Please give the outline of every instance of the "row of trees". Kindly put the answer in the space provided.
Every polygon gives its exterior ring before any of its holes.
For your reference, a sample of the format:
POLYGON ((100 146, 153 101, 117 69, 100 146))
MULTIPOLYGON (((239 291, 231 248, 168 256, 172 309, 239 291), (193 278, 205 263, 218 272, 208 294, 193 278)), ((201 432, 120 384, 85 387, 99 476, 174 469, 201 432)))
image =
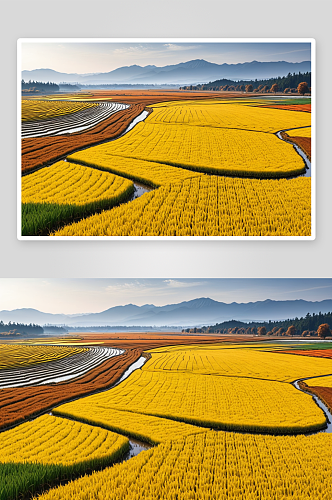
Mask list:
MULTIPOLYGON (((227 85, 210 89, 216 91, 242 92, 251 93, 275 93, 281 91, 277 83, 274 83, 271 87, 260 85, 255 88, 252 84, 242 85, 227 85)), ((288 87, 283 90, 283 93, 288 94, 299 94, 303 95, 311 93, 311 87, 309 87, 307 82, 300 82, 297 88, 290 88, 288 87)), ((180 90, 197 90, 192 86, 188 86, 186 87, 181 87, 180 90)))
POLYGON ((303 73, 299 72, 298 74, 290 73, 286 76, 262 80, 240 81, 236 82, 231 80, 225 79, 217 80, 206 84, 185 86, 186 87, 180 87, 180 90, 198 90, 229 91, 244 91, 247 85, 252 85, 253 91, 258 88, 263 89, 261 92, 265 92, 270 91, 271 87, 276 84, 278 87, 278 91, 288 93, 296 93, 298 88, 299 84, 303 82, 307 84, 309 89, 311 86, 311 72, 303 73))
POLYGON ((0 335, 16 335, 27 334, 40 335, 44 333, 44 331, 42 327, 38 325, 30 323, 30 324, 13 323, 10 321, 6 325, 1 319, 0 324, 0 335))
POLYGON ((221 323, 211 326, 204 326, 200 328, 190 328, 182 330, 183 332, 190 333, 232 334, 255 335, 291 336, 330 336, 331 332, 326 334, 321 332, 328 332, 328 330, 320 327, 325 324, 329 329, 332 324, 332 312, 324 313, 319 312, 318 314, 312 314, 308 313, 305 317, 289 319, 281 321, 257 322, 246 323, 239 321, 233 320, 221 323))
POLYGON ((29 80, 29 82, 25 82, 22 78, 21 85, 22 92, 38 92, 42 91, 51 92, 55 92, 59 91, 59 87, 57 84, 50 82, 45 82, 47 83, 42 82, 34 81, 29 80))

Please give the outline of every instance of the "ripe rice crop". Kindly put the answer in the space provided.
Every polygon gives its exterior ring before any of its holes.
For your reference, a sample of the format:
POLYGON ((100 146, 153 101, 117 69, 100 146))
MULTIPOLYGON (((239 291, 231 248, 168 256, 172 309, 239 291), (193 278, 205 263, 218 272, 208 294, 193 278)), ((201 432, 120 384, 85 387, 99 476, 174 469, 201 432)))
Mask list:
MULTIPOLYGON (((91 408, 95 407, 95 415, 98 420, 99 408, 106 408, 134 412, 177 420, 205 427, 253 432, 288 433, 298 433, 307 432, 322 428, 327 424, 323 413, 308 395, 302 393, 289 384, 252 378, 193 374, 189 372, 153 372, 142 369, 135 372, 118 386, 108 391, 90 396, 84 402, 91 408)), ((66 408, 69 415, 71 406, 76 403, 67 403, 66 408)), ((91 411, 91 423, 93 419, 91 411)))
MULTIPOLYGON (((287 177, 302 174, 305 170, 305 165, 301 157, 297 154, 292 146, 282 141, 273 134, 254 132, 246 130, 196 126, 185 126, 178 124, 152 124, 148 120, 140 123, 126 135, 113 142, 106 144, 107 154, 129 158, 151 161, 211 174, 230 175, 241 177, 253 177, 264 178, 287 177)), ((85 151, 81 151, 80 158, 84 161, 85 151)), ((95 148, 94 152, 98 153, 99 149, 95 148)))
POLYGON ((332 452, 332 437, 329 433, 310 436, 278 436, 248 435, 210 431, 205 434, 193 435, 177 441, 168 441, 140 454, 129 461, 77 480, 41 495, 40 500, 111 500, 260 500, 284 500, 288 498, 299 500, 314 498, 318 500, 326 500, 332 497, 330 457, 332 452))
POLYGON ((54 384, 29 387, 0 389, 0 428, 4 428, 22 421, 26 418, 39 414, 69 400, 93 393, 97 390, 108 388, 118 381, 127 368, 133 363, 138 360, 142 352, 142 348, 133 346, 133 341, 131 345, 125 353, 120 356, 115 356, 106 360, 98 366, 90 370, 83 376, 75 380, 54 384))
POLYGON ((56 163, 50 167, 42 169, 22 178, 22 235, 37 235, 55 228, 60 224, 68 222, 75 217, 88 216, 99 210, 111 207, 129 198, 134 191, 134 187, 131 181, 102 171, 62 161, 56 163))
POLYGON ((74 354, 63 359, 54 360, 40 364, 36 366, 27 366, 23 368, 9 368, 0 372, 0 389, 18 387, 42 385, 66 381, 80 377, 92 369, 98 366, 108 359, 123 353, 122 350, 105 347, 92 347, 88 349, 82 349, 80 353, 78 349, 72 348, 74 354))
POLYGON ((54 117, 62 116, 74 113, 97 106, 97 103, 87 102, 76 102, 60 101, 38 100, 26 100, 22 99, 22 122, 32 121, 47 120, 54 117))
POLYGON ((291 130, 287 130, 287 135, 291 137, 295 136, 298 137, 311 137, 311 127, 307 127, 303 128, 298 128, 291 130))
POLYGON ((141 114, 144 109, 144 105, 140 104, 136 105, 134 104, 127 109, 119 111, 89 130, 60 136, 32 138, 27 138, 22 140, 22 148, 21 169, 23 174, 41 167, 66 155, 87 146, 99 143, 105 140, 112 139, 122 134, 127 128, 134 118, 141 114))
MULTIPOLYGON (((267 352, 245 347, 236 349, 230 349, 221 347, 195 346, 185 346, 174 349, 165 347, 161 352, 151 351, 152 358, 144 365, 143 370, 163 373, 172 372, 192 373, 206 375, 233 376, 285 382, 291 382, 309 376, 322 375, 332 373, 332 360, 313 358, 306 359, 300 356, 293 357, 279 352, 267 352)), ((295 354, 296 351, 289 351, 295 354)))
POLYGON ((182 104, 172 106, 162 105, 153 106, 154 111, 148 118, 146 123, 150 124, 177 125, 187 126, 220 128, 239 129, 251 131, 257 131, 274 133, 282 129, 305 126, 311 126, 311 117, 305 114, 286 110, 281 112, 260 106, 259 107, 243 106, 242 100, 234 104, 234 101, 227 102, 223 101, 205 103, 182 104))
POLYGON ((129 105, 111 102, 113 103, 104 103, 98 104, 91 108, 82 110, 72 114, 50 118, 38 121, 28 122, 22 122, 21 134, 22 138, 35 137, 40 137, 48 135, 59 135, 82 131, 93 127, 102 121, 114 114, 129 107, 129 105))
POLYGON ((129 448, 128 439, 124 437, 100 428, 48 415, 44 415, 36 420, 24 424, 0 434, 0 477, 1 481, 0 500, 13 499, 25 497, 43 487, 49 487, 52 483, 57 485, 61 481, 82 474, 90 469, 110 464, 123 455, 129 448))
POLYGON ((47 346, 34 346, 10 344, 0 344, 0 369, 17 368, 28 366, 33 366, 55 360, 59 360, 85 351, 86 349, 78 347, 47 346))
POLYGON ((305 380, 306 385, 310 387, 327 387, 332 388, 332 369, 331 372, 331 376, 322 377, 318 377, 310 379, 305 380))
POLYGON ((203 174, 159 163, 117 156, 109 155, 107 151, 108 144, 104 144, 96 147, 90 148, 82 152, 74 153, 68 157, 68 161, 76 161, 92 167, 108 171, 151 186, 156 188, 168 183, 174 183, 186 179, 203 175, 203 174))
POLYGON ((132 202, 72 224, 52 234, 56 236, 225 236, 307 236, 311 234, 311 178, 301 177, 294 179, 265 180, 229 178, 213 176, 201 176, 173 184, 167 184, 154 191, 145 194, 132 202))
POLYGON ((171 420, 127 411, 120 411, 113 408, 102 407, 97 404, 86 405, 85 399, 62 405, 52 411, 56 415, 77 419, 79 421, 101 426, 111 430, 152 444, 156 444, 171 439, 178 439, 188 435, 202 432, 206 432, 206 429, 181 422, 171 420))
POLYGON ((19 463, 32 462, 46 464, 53 464, 72 465, 80 462, 97 463, 101 459, 109 458, 128 443, 128 439, 124 437, 96 426, 92 426, 71 420, 48 415, 44 415, 32 421, 20 425, 10 430, 0 433, 0 463, 19 463))

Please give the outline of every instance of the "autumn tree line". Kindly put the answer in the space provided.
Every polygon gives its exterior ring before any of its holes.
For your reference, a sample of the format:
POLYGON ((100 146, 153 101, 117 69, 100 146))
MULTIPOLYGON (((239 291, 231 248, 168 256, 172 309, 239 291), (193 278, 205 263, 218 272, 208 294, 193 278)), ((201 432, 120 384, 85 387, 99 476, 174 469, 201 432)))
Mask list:
POLYGON ((33 81, 29 80, 29 82, 25 82, 22 78, 21 84, 22 92, 24 93, 47 92, 57 92, 59 91, 59 87, 57 84, 49 82, 43 83, 44 82, 33 81))
POLYGON ((311 92, 311 72, 303 73, 299 72, 298 74, 293 74, 289 73, 286 77, 279 77, 271 79, 263 80, 240 81, 236 82, 231 80, 223 79, 205 84, 185 86, 180 88, 180 90, 192 90, 229 91, 249 92, 258 93, 271 93, 280 92, 292 94, 306 94, 311 92))
POLYGON ((44 329, 40 326, 32 323, 28 324, 15 323, 10 321, 6 325, 1 319, 0 324, 0 336, 6 336, 29 335, 31 334, 36 335, 40 335, 44 333, 44 329))
POLYGON ((332 336, 331 330, 332 322, 332 312, 324 313, 319 312, 318 314, 313 313, 312 315, 309 313, 304 317, 280 321, 258 322, 246 323, 234 320, 216 324, 212 326, 204 326, 200 328, 189 328, 181 330, 184 333, 198 333, 250 335, 271 336, 286 336, 319 337, 324 338, 332 336))

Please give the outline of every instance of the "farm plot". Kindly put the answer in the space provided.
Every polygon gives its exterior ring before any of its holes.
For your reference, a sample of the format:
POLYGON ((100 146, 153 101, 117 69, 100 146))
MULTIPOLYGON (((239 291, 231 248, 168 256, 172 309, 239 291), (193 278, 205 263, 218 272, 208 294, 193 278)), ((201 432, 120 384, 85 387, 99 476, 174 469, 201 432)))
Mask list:
POLYGON ((296 137, 302 137, 311 138, 311 127, 306 127, 304 128, 296 128, 292 130, 287 130, 287 135, 291 137, 295 136, 296 137))
MULTIPOLYGON (((144 367, 142 371, 192 373, 206 375, 233 376, 285 382, 292 382, 300 378, 317 375, 332 374, 332 360, 327 359, 311 358, 307 359, 300 356, 293 357, 279 352, 269 352, 258 350, 260 347, 248 348, 244 346, 237 349, 231 349, 219 347, 195 346, 187 347, 166 348, 159 352, 155 350, 150 351, 152 357, 144 367)), ((295 355, 298 351, 289 351, 295 355)), ((310 351, 304 351, 310 356, 310 351)))
POLYGON ((92 102, 69 102, 31 99, 27 100, 22 99, 21 116, 22 122, 33 121, 48 120, 48 119, 74 113, 97 106, 97 104, 92 102))
POLYGON ((106 500, 148 500, 152 499, 169 500, 260 500, 283 500, 290 497, 294 500, 303 500, 307 498, 326 500, 332 496, 330 457, 332 452, 332 437, 329 433, 312 436, 272 436, 208 432, 187 437, 182 440, 169 441, 143 453, 127 462, 77 480, 41 495, 40 500, 96 500, 102 498, 106 500))
POLYGON ((94 127, 85 131, 68 134, 64 135, 34 138, 26 138, 22 140, 22 146, 21 169, 24 174, 41 167, 66 155, 77 150, 106 140, 115 138, 122 134, 136 117, 141 114, 144 109, 144 105, 138 104, 132 104, 129 108, 115 113, 94 127))
POLYGON ((22 387, 36 385, 41 385, 66 381, 82 376, 92 369, 98 366, 111 357, 118 356, 124 352, 123 350, 108 348, 96 347, 92 347, 87 349, 82 349, 80 353, 76 353, 63 359, 42 363, 36 366, 28 366, 20 368, 10 368, 0 370, 0 389, 16 387, 22 387))
MULTIPOLYGON (((299 175, 305 171, 304 162, 291 145, 281 141, 273 134, 236 129, 170 124, 151 124, 148 117, 146 122, 138 124, 132 131, 116 141, 107 144, 107 154, 165 164, 211 174, 228 175, 243 177, 272 178, 299 175)), ((76 157, 84 162, 86 154, 100 153, 97 146, 92 152, 81 151, 76 157)))
POLYGON ((101 209, 109 208, 129 198, 134 193, 134 186, 132 182, 116 175, 87 167, 62 161, 56 163, 50 167, 42 169, 22 178, 22 235, 37 234, 42 234, 56 228, 59 224, 70 221, 77 217, 81 217, 90 215, 101 209))
POLYGON ((22 123, 22 130, 21 134, 22 138, 42 137, 49 135, 59 135, 82 131, 86 130, 95 126, 102 121, 108 118, 115 113, 128 108, 130 106, 120 103, 101 103, 77 112, 63 115, 37 121, 26 121, 22 123))
POLYGON ((93 369, 93 367, 84 375, 76 379, 54 384, 24 387, 8 388, 0 390, 0 428, 4 428, 22 421, 27 418, 45 411, 59 404, 67 401, 111 386, 117 382, 127 368, 133 363, 138 360, 142 352, 142 348, 137 348, 131 343, 131 347, 127 348, 126 352, 120 356, 114 356, 106 360, 93 369))
POLYGON ((216 101, 205 103, 204 102, 186 103, 176 105, 168 106, 160 104, 152 106, 153 112, 148 119, 146 123, 153 124, 187 125, 198 127, 204 127, 238 129, 252 131, 274 133, 282 129, 296 127, 311 126, 311 117, 303 113, 286 110, 279 112, 269 108, 259 107, 243 106, 244 102, 241 101, 236 104, 232 101, 216 101))
POLYGON ((130 203, 81 220, 53 233, 51 236, 219 236, 307 236, 311 234, 311 179, 306 177, 287 180, 283 179, 274 180, 242 179, 212 176, 201 176, 188 179, 184 181, 165 185, 154 191, 147 193, 130 203))
POLYGON ((85 351, 85 348, 77 347, 47 346, 38 345, 38 346, 21 345, 13 344, 0 344, 0 369, 17 368, 28 366, 33 366, 52 361, 61 359, 81 353, 85 351))
MULTIPOLYGON (((301 393, 290 384, 251 378, 194 374, 190 372, 155 372, 143 369, 135 371, 128 379, 109 391, 90 396, 84 402, 89 406, 90 422, 93 422, 93 414, 98 421, 99 412, 104 408, 111 408, 167 418, 205 427, 253 432, 288 433, 303 433, 323 428, 326 423, 325 416, 308 395, 301 393)), ((66 414, 70 415, 71 404, 75 408, 75 403, 67 403, 66 414)))
POLYGON ((129 448, 129 443, 127 438, 100 428, 48 415, 44 415, 36 420, 25 423, 11 430, 0 433, 0 480, 1 484, 0 495, 1 500, 12 500, 18 498, 26 498, 27 495, 49 486, 82 474, 90 469, 110 464, 123 455, 129 448))
POLYGON ((69 404, 65 404, 53 410, 53 414, 65 417, 73 418, 81 422, 92 423, 111 430, 153 444, 157 444, 172 439, 179 439, 186 436, 202 432, 206 432, 206 429, 173 420, 127 411, 120 411, 113 408, 98 406, 98 416, 96 413, 96 407, 87 405, 84 399, 69 404))

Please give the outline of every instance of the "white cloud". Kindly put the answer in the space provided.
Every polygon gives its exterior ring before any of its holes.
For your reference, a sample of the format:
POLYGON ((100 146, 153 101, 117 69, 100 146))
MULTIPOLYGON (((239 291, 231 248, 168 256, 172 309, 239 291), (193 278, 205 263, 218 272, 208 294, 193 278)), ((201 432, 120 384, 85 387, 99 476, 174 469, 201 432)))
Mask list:
POLYGON ((163 281, 168 287, 175 288, 187 288, 191 287, 200 286, 204 283, 200 282, 184 282, 172 279, 163 280, 163 281))

